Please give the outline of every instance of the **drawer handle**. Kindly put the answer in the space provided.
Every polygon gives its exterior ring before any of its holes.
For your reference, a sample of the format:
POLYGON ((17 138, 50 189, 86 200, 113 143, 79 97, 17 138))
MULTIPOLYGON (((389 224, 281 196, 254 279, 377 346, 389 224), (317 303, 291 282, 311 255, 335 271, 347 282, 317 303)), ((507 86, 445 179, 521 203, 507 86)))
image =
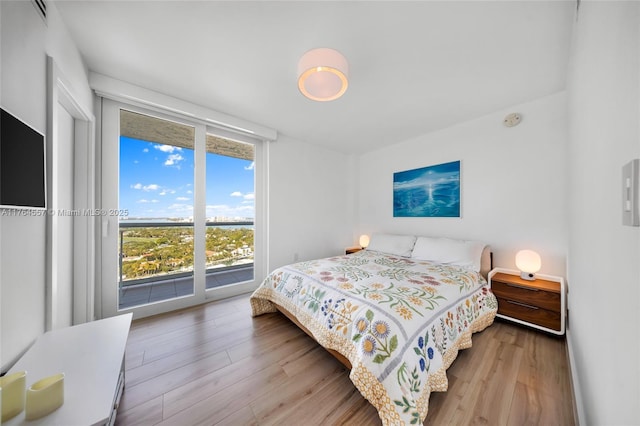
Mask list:
POLYGON ((534 310, 537 310, 541 308, 534 306, 523 303, 510 300, 507 300, 508 303, 524 307, 534 310))
POLYGON ((540 291, 540 289, 528 287, 521 285, 514 284, 510 283, 505 283, 507 286, 512 287, 524 289, 530 291, 540 291))

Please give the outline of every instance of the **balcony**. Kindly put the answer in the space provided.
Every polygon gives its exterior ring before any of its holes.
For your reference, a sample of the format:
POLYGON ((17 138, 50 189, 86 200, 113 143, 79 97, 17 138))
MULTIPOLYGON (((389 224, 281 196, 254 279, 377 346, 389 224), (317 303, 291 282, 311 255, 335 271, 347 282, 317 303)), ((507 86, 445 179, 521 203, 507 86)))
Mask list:
MULTIPOLYGON (((193 222, 152 222, 120 221, 119 304, 119 310, 193 294, 193 222)), ((206 246, 213 250, 207 250, 206 289, 253 280, 254 276, 253 259, 253 221, 242 222, 207 222, 206 246)))

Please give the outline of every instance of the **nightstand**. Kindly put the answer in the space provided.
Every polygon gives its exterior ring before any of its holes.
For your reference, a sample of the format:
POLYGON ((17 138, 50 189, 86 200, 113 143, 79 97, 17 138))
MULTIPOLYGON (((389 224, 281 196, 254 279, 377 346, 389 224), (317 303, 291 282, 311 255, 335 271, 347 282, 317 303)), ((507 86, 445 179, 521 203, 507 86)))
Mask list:
POLYGON ((361 247, 350 247, 345 250, 345 253, 346 255, 358 252, 359 251, 363 250, 363 248, 361 247))
POLYGON ((496 268, 489 273, 489 283, 492 291, 498 300, 498 317, 558 335, 563 335, 565 331, 566 293, 564 278, 548 275, 536 274, 536 279, 532 281, 522 279, 518 271, 496 268))

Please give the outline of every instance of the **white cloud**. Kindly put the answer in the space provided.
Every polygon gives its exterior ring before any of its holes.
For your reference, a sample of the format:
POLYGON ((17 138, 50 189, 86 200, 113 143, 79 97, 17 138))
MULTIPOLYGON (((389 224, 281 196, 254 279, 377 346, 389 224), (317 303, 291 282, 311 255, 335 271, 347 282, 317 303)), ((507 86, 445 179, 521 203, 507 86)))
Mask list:
POLYGON ((255 162, 250 162, 252 163, 248 166, 244 167, 245 170, 254 170, 255 168, 255 162))
POLYGON ((149 151, 149 149, 148 148, 144 148, 143 151, 143 153, 148 153, 149 151))
POLYGON ((172 153, 175 151, 180 151, 183 149, 182 148, 170 145, 154 145, 154 148, 163 152, 168 153, 172 153))
POLYGON ((237 218, 253 217, 255 212, 254 205, 247 205, 231 206, 224 204, 219 205, 206 205, 206 216, 209 217, 239 217, 237 218))
POLYGON ((180 155, 181 154, 172 154, 167 157, 167 158, 164 164, 166 166, 171 166, 176 165, 185 158, 180 155))
POLYGON ((245 200, 253 200, 256 198, 255 197, 254 193, 249 193, 243 194, 243 193, 239 191, 235 191, 230 194, 231 197, 241 197, 245 200))
POLYGON ((136 202, 141 203, 147 203, 150 201, 145 199, 141 199, 136 202))
POLYGON ((177 197, 176 200, 179 201, 186 201, 191 200, 187 197, 177 197))
POLYGON ((191 194, 194 193, 190 190, 186 191, 187 194, 191 194))
POLYGON ((154 191, 160 189, 160 186, 156 184, 143 185, 140 183, 136 183, 136 184, 129 186, 133 189, 147 191, 145 192, 154 191))
POLYGON ((184 204, 176 203, 169 206, 168 205, 168 209, 177 212, 190 212, 193 210, 193 206, 188 204, 184 204))

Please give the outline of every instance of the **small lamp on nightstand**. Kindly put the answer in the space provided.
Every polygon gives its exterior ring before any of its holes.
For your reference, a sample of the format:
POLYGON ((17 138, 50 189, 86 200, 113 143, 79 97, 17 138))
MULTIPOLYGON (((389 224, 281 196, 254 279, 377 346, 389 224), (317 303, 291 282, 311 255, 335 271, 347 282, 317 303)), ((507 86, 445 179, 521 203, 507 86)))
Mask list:
POLYGON ((364 234, 359 237, 359 242, 360 246, 364 249, 365 248, 369 245, 370 239, 368 235, 364 234))
POLYGON ((521 272, 521 278, 523 279, 532 281, 536 279, 534 274, 539 271, 541 267, 541 259, 538 253, 534 251, 530 250, 520 250, 516 255, 515 262, 517 267, 521 272))

